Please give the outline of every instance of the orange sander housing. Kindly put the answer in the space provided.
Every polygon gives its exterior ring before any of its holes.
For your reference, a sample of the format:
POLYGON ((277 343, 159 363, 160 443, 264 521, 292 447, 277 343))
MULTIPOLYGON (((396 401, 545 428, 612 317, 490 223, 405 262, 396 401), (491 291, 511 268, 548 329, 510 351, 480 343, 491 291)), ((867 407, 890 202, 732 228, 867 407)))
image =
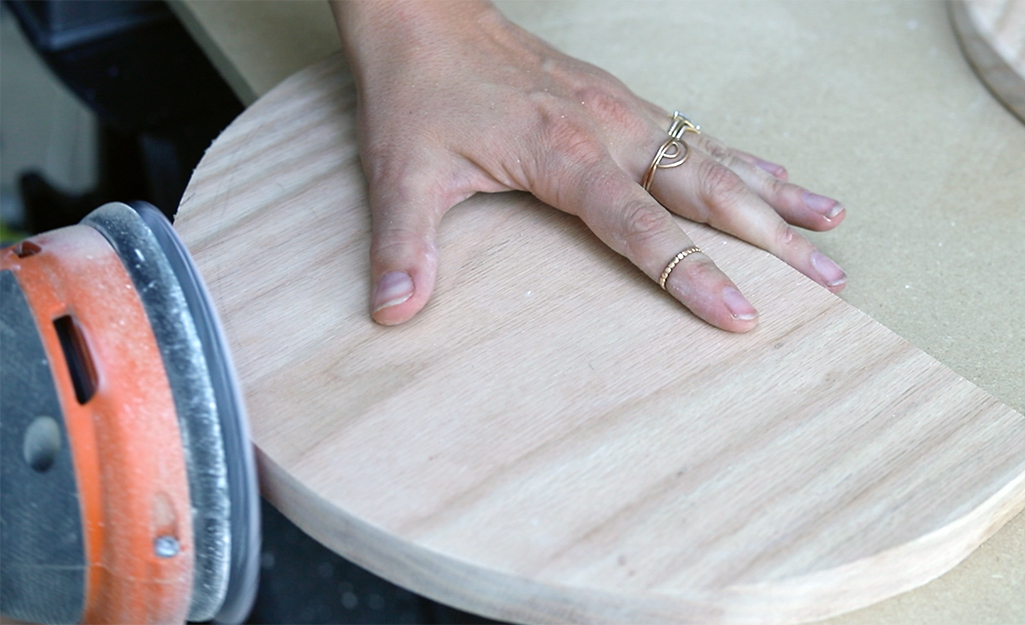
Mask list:
POLYGON ((80 224, 34 236, 0 252, 0 613, 18 620, 46 623, 163 623, 193 621, 241 622, 248 614, 256 592, 260 539, 258 495, 252 450, 240 391, 211 301, 184 246, 162 214, 151 206, 111 203, 94 210, 80 224))

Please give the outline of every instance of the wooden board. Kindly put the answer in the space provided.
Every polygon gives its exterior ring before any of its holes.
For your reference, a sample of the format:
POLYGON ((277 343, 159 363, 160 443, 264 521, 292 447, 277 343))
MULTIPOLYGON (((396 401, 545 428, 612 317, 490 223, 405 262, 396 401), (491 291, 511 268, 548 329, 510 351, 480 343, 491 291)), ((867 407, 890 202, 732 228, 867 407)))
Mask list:
POLYGON ((436 295, 420 316, 400 328, 382 328, 368 319, 368 215, 355 145, 352 84, 334 59, 298 74, 253 105, 215 143, 198 167, 175 224, 192 251, 223 317, 249 407, 265 495, 308 533, 340 553, 393 581, 470 611, 521 622, 798 622, 851 610, 920 585, 951 568, 1025 505, 1025 419, 855 309, 760 250, 701 226, 686 224, 694 239, 731 275, 761 311, 761 327, 741 337, 716 330, 693 318, 624 260, 604 248, 578 221, 516 194, 472 198, 447 216, 440 231, 441 264, 436 295))
POLYGON ((1021 120, 1025 122, 1025 0, 951 0, 950 7, 952 22, 961 42, 963 51, 980 78, 1003 103, 1021 120))

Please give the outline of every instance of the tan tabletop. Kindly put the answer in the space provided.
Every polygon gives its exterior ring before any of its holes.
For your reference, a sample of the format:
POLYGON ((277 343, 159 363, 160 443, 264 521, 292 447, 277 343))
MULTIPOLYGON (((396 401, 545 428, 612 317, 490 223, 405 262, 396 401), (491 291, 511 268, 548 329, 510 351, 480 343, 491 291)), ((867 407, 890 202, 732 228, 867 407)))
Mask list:
MULTIPOLYGON (((817 244, 844 266, 852 280, 842 297, 1019 412, 1025 408, 1025 334, 1017 317, 1025 302, 1025 226, 1023 222, 1025 128, 988 95, 963 60, 948 23, 945 5, 937 2, 692 2, 684 12, 674 3, 503 3, 508 16, 567 52, 612 71, 642 95, 668 108, 680 107, 721 139, 787 165, 794 181, 843 199, 850 213, 846 223, 835 233, 814 236, 817 244), (681 75, 667 79, 663 64, 648 61, 671 54, 681 75)), ((175 7, 244 100, 250 102, 293 72, 337 50, 338 43, 326 4, 318 2, 184 2, 175 7)), ((831 623, 1025 623, 1025 519, 1020 515, 955 569, 925 586, 872 607, 834 619, 831 623)))

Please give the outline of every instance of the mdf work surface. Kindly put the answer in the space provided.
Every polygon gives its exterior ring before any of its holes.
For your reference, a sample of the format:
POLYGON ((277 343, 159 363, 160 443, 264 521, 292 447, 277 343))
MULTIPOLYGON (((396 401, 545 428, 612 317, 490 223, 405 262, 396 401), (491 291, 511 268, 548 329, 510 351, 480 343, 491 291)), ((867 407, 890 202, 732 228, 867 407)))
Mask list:
MULTIPOLYGON (((695 103, 687 112, 722 138, 788 165, 795 180, 844 199, 851 214, 840 231, 817 237, 817 243, 842 263, 853 279, 843 297, 1014 408, 1022 410, 1022 329, 1015 319, 1021 307, 1022 244, 1021 197, 1022 128, 979 86, 963 61, 948 27, 944 7, 933 3, 829 3, 829 11, 817 10, 818 3, 705 4, 641 5, 637 8, 599 5, 602 10, 580 15, 573 3, 507 5, 511 17, 565 49, 626 77, 631 87, 666 107, 695 103), (652 51, 682 32, 691 32, 690 47, 677 45, 674 62, 652 63, 652 51), (701 61, 715 46, 733 41, 738 56, 720 58, 721 72, 701 71, 701 61), (665 84, 666 68, 688 67, 686 80, 665 84)), ((1022 533, 1020 516, 952 572, 921 588, 836 620, 848 623, 913 622, 1014 622, 1022 620, 1021 585, 1022 533)), ((226 251, 232 238, 260 231, 234 214, 253 202, 265 206, 256 189, 261 165, 242 166, 250 157, 235 149, 231 167, 196 172, 218 182, 222 196, 201 198, 206 207, 217 206, 231 227, 210 231, 197 252, 208 255, 212 244, 226 251)), ((319 216, 321 226, 347 214, 341 194, 322 204, 315 183, 295 186, 304 214, 286 194, 263 214, 319 216)), ((260 234, 261 253, 269 260, 277 238, 295 254, 324 243, 325 228, 308 238, 281 222, 274 235, 260 234)), ((480 280, 483 269, 498 261, 465 264, 457 249, 445 272, 453 280, 480 280)), ((314 314, 293 333, 302 348, 311 346, 310 333, 330 320, 331 311, 313 305, 314 314)), ((247 297, 239 275, 227 264, 207 278, 234 296, 247 297)), ((524 224, 512 220, 494 231, 541 233, 567 226, 558 220, 524 224)), ((460 224, 486 209, 470 206, 442 225, 457 242, 460 224)), ((310 516, 304 527, 335 548, 346 527, 311 528, 310 516)), ((314 285, 321 282, 293 266, 293 273, 277 274, 281 281, 314 285)), ((288 172, 286 153, 279 151, 263 167, 288 172)), ((365 297, 365 285, 347 285, 344 298, 365 297)), ((308 390, 317 386, 310 375, 291 386, 308 390)), ((251 128, 246 138, 253 141, 269 130, 251 128)), ((613 272, 632 290, 645 286, 613 272)), ((258 299, 242 308, 258 310, 270 300, 258 299)), ((444 315, 445 297, 440 291, 435 313, 444 315)), ((571 246, 588 248, 587 238, 576 238, 571 246)), ((587 252, 586 259, 602 253, 600 246, 587 252)), ((530 210, 534 220, 553 218, 530 210)), ((331 158, 318 149, 311 159, 331 158)))

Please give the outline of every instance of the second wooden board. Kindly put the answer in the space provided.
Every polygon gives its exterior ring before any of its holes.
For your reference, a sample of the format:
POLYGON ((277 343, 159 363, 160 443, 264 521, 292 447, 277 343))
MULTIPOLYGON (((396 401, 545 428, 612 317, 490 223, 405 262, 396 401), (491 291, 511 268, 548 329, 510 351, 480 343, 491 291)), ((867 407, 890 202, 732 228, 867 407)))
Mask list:
POLYGON ((951 568, 1025 505, 1025 419, 867 317, 764 252, 706 227, 684 224, 697 242, 727 271, 761 311, 762 324, 749 335, 730 335, 696 320, 623 259, 603 247, 580 222, 516 193, 472 198, 445 217, 440 234, 440 277, 432 303, 414 321, 397 328, 378 327, 369 319, 369 218, 356 148, 353 87, 335 59, 292 77, 245 112, 209 149, 185 195, 176 225, 192 251, 221 312, 247 398, 266 496, 304 530, 340 553, 395 582, 470 611, 521 622, 793 623, 851 610, 920 585, 951 568))
POLYGON ((951 0, 949 4, 953 26, 959 37, 963 51, 980 78, 1000 101, 1025 123, 1025 0, 951 0))

